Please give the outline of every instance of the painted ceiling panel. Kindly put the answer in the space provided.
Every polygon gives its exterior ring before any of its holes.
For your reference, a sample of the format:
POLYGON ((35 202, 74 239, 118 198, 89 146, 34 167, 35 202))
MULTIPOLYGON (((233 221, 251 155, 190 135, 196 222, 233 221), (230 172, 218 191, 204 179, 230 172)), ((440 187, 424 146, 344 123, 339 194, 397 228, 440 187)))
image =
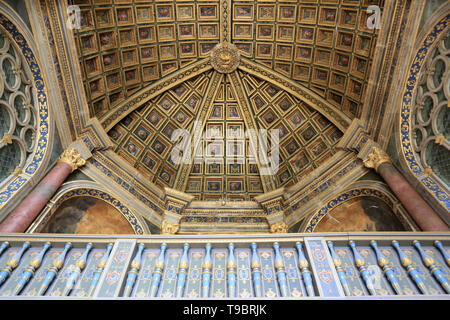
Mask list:
POLYGON ((361 114, 361 110, 377 37, 377 29, 367 29, 367 7, 374 4, 383 7, 384 0, 365 0, 245 1, 229 1, 227 13, 221 5, 227 1, 204 0, 190 1, 98 0, 97 0, 71 0, 70 3, 78 5, 81 10, 81 28, 75 34, 85 87, 92 115, 100 119, 110 110, 139 90, 185 66, 208 56, 211 50, 221 41, 227 39, 239 48, 243 56, 268 67, 314 91, 352 118, 361 114))
POLYGON ((255 196, 280 187, 292 185, 332 156, 336 152, 334 147, 343 134, 338 128, 310 106, 270 82, 241 71, 221 76, 215 71, 210 71, 182 83, 152 99, 149 103, 131 113, 117 124, 109 133, 115 145, 115 151, 135 167, 157 185, 172 187, 193 195, 198 200, 252 200, 255 196), (271 157, 273 145, 271 134, 274 128, 279 130, 279 148, 278 167, 274 175, 266 176, 261 173, 262 158, 258 150, 267 150, 267 157, 271 157), (189 174, 185 177, 178 174, 181 166, 171 157, 174 152, 184 152, 191 148, 187 162, 189 174), (250 128, 267 130, 268 141, 256 140, 257 152, 252 151, 250 141, 252 137, 247 134, 250 128), (191 143, 189 147, 179 148, 181 140, 170 138, 176 129, 186 129, 191 143), (200 122, 202 135, 197 141, 194 126, 195 121, 200 122), (208 111, 204 119, 201 119, 199 109, 205 105, 208 111), (243 89, 244 101, 238 99, 237 87, 243 89), (212 101, 207 104, 207 98, 214 93, 212 101), (221 77, 216 85, 212 79, 221 77))

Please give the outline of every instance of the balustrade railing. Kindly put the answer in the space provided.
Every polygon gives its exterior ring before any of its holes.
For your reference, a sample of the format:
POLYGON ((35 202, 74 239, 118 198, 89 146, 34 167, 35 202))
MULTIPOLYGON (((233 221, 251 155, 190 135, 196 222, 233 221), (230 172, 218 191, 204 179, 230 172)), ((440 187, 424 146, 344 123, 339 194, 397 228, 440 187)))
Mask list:
POLYGON ((450 233, 345 233, 341 234, 233 235, 225 236, 85 236, 39 234, 34 235, 14 234, 0 234, 0 299, 202 299, 206 298, 213 299, 317 299, 324 298, 351 299, 355 297, 364 299, 395 298, 408 299, 449 298, 449 267, 450 233))

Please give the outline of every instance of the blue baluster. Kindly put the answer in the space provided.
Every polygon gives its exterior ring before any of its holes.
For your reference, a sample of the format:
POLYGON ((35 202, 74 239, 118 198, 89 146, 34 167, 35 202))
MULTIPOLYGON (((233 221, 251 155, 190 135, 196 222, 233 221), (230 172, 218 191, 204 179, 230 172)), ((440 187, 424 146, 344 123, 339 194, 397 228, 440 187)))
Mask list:
POLYGON ((252 260, 251 264, 252 270, 253 285, 256 297, 261 297, 262 295, 261 291, 262 285, 262 279, 261 266, 259 257, 257 253, 257 246, 256 242, 251 244, 252 254, 252 260))
POLYGON ((22 248, 13 258, 9 259, 6 265, 0 272, 0 286, 8 279, 12 272, 20 263, 20 261, 24 252, 30 247, 30 243, 28 241, 23 244, 22 248))
POLYGON ((161 246, 161 248, 160 253, 155 264, 155 268, 153 273, 152 276, 152 280, 150 294, 151 297, 156 297, 163 271, 164 267, 165 249, 166 251, 167 246, 164 242, 161 246))
POLYGON ((434 277, 441 285, 447 293, 450 293, 450 286, 445 276, 440 268, 436 264, 433 258, 426 254, 426 253, 421 246, 420 242, 414 239, 413 244, 419 252, 423 262, 425 265, 430 271, 434 277))
POLYGON ((84 252, 82 256, 76 261, 74 265, 71 266, 72 270, 66 282, 65 288, 64 288, 63 292, 63 296, 67 296, 73 288, 77 281, 82 271, 85 267, 87 261, 88 255, 90 251, 93 247, 92 243, 88 243, 84 252))
POLYGON ((9 247, 9 242, 6 241, 5 243, 4 241, 0 247, 0 256, 2 255, 5 250, 9 247))
POLYGON ((70 242, 66 243, 63 251, 53 262, 52 266, 48 269, 46 275, 40 288, 38 292, 38 295, 44 295, 46 291, 62 267, 64 263, 65 258, 68 251, 72 248, 72 244, 70 242))
POLYGON ((301 243, 297 241, 296 246, 298 252, 299 268, 301 272, 303 281, 307 291, 308 296, 314 296, 314 292, 312 279, 310 270, 309 269, 309 264, 303 252, 303 247, 301 243))
POLYGON ((91 281, 89 293, 90 294, 87 295, 92 296, 96 287, 105 267, 111 251, 113 247, 113 243, 109 243, 106 249, 106 252, 102 258, 99 262, 95 271, 93 275, 93 279, 91 281))
POLYGON ((19 279, 15 288, 13 291, 13 295, 18 295, 26 285, 34 274, 35 272, 40 266, 44 256, 47 251, 51 246, 51 242, 46 242, 43 247, 39 255, 34 259, 30 262, 28 266, 23 273, 22 277, 19 279))
POLYGON ((450 267, 450 256, 448 254, 441 241, 435 241, 434 244, 440 251, 444 258, 444 259, 449 267, 450 267))
POLYGON ((333 242, 329 241, 328 241, 327 245, 328 245, 336 270, 345 294, 347 296, 351 296, 351 292, 347 281, 346 274, 345 270, 343 269, 341 260, 334 250, 334 246, 333 242))
POLYGON ((357 250, 356 246, 354 242, 355 241, 349 241, 349 244, 353 252, 355 260, 356 265, 365 284, 368 290, 371 295, 376 295, 376 292, 374 286, 370 277, 370 275, 364 260, 357 250))
POLYGON ((177 281, 176 293, 176 297, 182 297, 186 281, 188 265, 188 251, 190 247, 186 242, 183 246, 183 254, 180 261, 178 274, 177 281))
POLYGON ((126 283, 124 290, 123 297, 129 297, 136 281, 141 265, 142 253, 145 247, 143 243, 138 244, 138 250, 131 264, 131 267, 129 272, 128 273, 126 283))
POLYGON ((227 272, 228 292, 228 296, 231 297, 235 297, 236 293, 237 271, 236 261, 234 253, 234 244, 230 243, 228 246, 229 251, 227 265, 227 272))
POLYGON ((375 252, 377 257, 377 261, 379 265, 383 270, 383 272, 386 277, 395 291, 397 295, 401 295, 402 294, 399 282, 398 281, 397 277, 396 277, 392 267, 389 265, 389 261, 387 259, 381 252, 379 249, 375 240, 372 240, 370 243, 371 247, 373 248, 375 252))
POLYGON ((287 284, 286 271, 283 259, 280 250, 279 245, 276 241, 273 245, 273 247, 275 251, 275 267, 278 281, 280 290, 282 297, 287 297, 288 295, 288 289, 287 284))
POLYGON ((392 241, 392 246, 396 249, 400 258, 402 264, 404 268, 406 268, 408 274, 423 294, 427 294, 426 287, 425 289, 425 284, 418 271, 413 265, 411 259, 406 256, 406 255, 401 249, 398 242, 395 240, 392 241))
POLYGON ((209 292, 211 281, 212 269, 212 265, 211 252, 212 248, 211 244, 207 243, 205 247, 206 251, 205 256, 202 267, 202 297, 209 297, 209 292))

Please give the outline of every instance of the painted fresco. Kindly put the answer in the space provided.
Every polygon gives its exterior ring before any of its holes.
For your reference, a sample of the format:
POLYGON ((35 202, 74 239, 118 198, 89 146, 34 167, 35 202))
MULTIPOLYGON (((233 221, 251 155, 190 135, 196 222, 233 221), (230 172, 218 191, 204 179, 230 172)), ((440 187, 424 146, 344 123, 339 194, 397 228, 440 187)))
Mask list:
POLYGON ((319 222, 313 232, 352 232, 391 231, 406 231, 401 223, 389 207, 382 201, 373 197, 362 197, 347 201, 334 209, 319 222))
POLYGON ((110 205, 103 201, 92 197, 75 197, 64 202, 56 211, 42 230, 41 233, 58 233, 81 234, 134 234, 132 227, 119 211, 110 205))

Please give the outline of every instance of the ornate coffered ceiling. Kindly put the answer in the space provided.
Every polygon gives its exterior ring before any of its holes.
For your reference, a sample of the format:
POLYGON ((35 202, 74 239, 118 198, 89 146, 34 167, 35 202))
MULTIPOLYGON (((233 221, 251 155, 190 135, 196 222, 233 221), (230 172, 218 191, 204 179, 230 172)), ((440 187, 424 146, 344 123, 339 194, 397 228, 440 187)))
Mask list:
POLYGON ((137 91, 195 61, 208 57, 212 49, 220 42, 227 41, 237 45, 242 56, 267 67, 315 92, 351 118, 360 115, 377 36, 377 29, 368 29, 366 25, 367 17, 366 8, 371 5, 383 6, 384 1, 356 0, 254 1, 216 1, 210 0, 184 1, 97 0, 72 0, 81 10, 81 29, 75 33, 85 87, 92 115, 102 119, 106 114, 137 91))

